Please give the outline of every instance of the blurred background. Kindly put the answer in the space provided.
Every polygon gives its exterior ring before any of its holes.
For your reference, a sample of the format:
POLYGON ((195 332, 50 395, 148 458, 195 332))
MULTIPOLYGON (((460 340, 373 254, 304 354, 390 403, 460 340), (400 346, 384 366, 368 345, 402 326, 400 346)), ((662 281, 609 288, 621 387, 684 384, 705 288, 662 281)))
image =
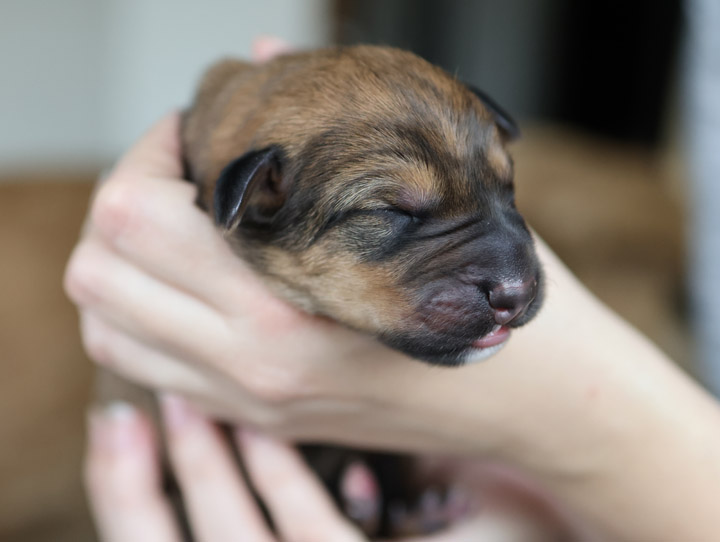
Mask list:
POLYGON ((720 4, 712 0, 631 0, 596 3, 559 0, 216 0, 4 0, 0 5, 0 64, 3 68, 0 102, 0 541, 94 541, 80 482, 84 413, 93 371, 79 344, 76 313, 61 291, 62 270, 77 237, 94 180, 159 116, 188 102, 203 68, 221 55, 249 56, 252 38, 262 34, 277 35, 300 47, 371 42, 408 48, 489 93, 520 121, 524 136, 513 148, 519 204, 530 223, 598 296, 656 342, 685 369, 715 390, 720 389, 720 378, 712 371, 718 345, 720 290, 720 189, 714 184, 720 168, 720 4))

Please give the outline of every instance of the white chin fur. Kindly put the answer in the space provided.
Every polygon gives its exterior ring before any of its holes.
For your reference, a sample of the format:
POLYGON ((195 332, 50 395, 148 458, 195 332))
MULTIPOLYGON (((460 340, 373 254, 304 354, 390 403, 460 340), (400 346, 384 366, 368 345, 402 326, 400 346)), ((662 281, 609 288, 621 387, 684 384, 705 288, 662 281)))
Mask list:
POLYGON ((464 357, 463 362, 466 365, 472 364, 483 361, 492 356, 501 350, 507 343, 507 341, 505 341, 497 345, 486 348, 480 349, 473 349, 464 357))

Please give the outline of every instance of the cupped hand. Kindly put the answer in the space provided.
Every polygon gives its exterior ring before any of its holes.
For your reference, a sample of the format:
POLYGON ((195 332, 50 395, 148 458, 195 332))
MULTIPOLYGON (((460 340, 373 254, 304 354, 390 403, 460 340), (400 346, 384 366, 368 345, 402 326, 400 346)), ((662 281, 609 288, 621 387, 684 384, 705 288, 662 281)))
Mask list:
MULTIPOLYGON (((341 515, 320 482, 308 468, 296 450, 288 445, 258 433, 236 430, 233 435, 247 471, 248 480, 240 473, 226 437, 220 430, 185 401, 177 397, 165 395, 161 400, 168 454, 182 493, 187 523, 195 541, 218 542, 236 540, 259 542, 359 542, 366 539, 358 529, 341 515), (249 480, 265 505, 275 528, 270 529, 248 485, 249 480)), ((85 464, 85 478, 92 510, 101 539, 105 542, 182 542, 183 530, 162 486, 156 430, 141 412, 124 403, 116 403, 91 413, 89 420, 89 436, 85 464)), ((544 525, 530 514, 513 514, 483 511, 473 514, 437 533, 412 540, 416 542, 461 542, 469 540, 488 540, 549 542, 557 531, 544 525)))
MULTIPOLYGON (((91 414, 85 469, 85 477, 92 509, 101 538, 106 542, 179 542, 184 539, 175 514, 161 486, 161 470, 155 431, 145 416, 129 405, 118 403, 91 414)), ((249 540, 259 542, 278 540, 268 527, 254 497, 238 469, 228 444, 218 429, 182 399, 166 395, 162 400, 169 455, 182 492, 186 515, 195 541, 212 541, 249 540)), ((278 533, 284 541, 357 542, 364 539, 356 528, 341 517, 319 482, 304 464, 295 449, 259 435, 237 432, 236 436, 250 478, 269 510, 278 533)))
POLYGON ((177 114, 161 120, 119 163, 97 191, 84 232, 69 262, 65 280, 66 290, 80 310, 82 336, 87 351, 96 362, 136 382, 193 397, 216 415, 299 432, 316 430, 323 413, 352 416, 369 402, 370 389, 355 384, 370 379, 381 364, 388 365, 394 357, 402 364, 412 362, 363 337, 326 320, 303 314, 272 296, 245 264, 234 255, 214 228, 209 218, 194 205, 195 187, 181 179, 177 114))
MULTIPOLYGON (((151 129, 121 160, 99 188, 92 204, 85 231, 71 258, 65 278, 66 290, 80 309, 82 337, 89 355, 97 362, 141 384, 190 396, 215 416, 256 425, 288 437, 393 448, 460 453, 506 453, 519 433, 552 459, 566 443, 568 426, 587 421, 578 415, 589 404, 608 402, 625 388, 614 384, 633 371, 610 351, 633 334, 589 295, 541 242, 538 247, 548 278, 547 301, 539 316, 524 329, 515 331, 507 347, 487 363, 459 369, 431 368, 327 320, 302 313, 274 297, 217 233, 209 217, 194 205, 195 186, 182 180, 178 114, 171 114, 151 129), (526 412, 533 412, 540 424, 528 419, 526 412)), ((631 340, 622 350, 628 354, 649 349, 643 341, 631 340)))
POLYGON ((208 412, 295 439, 328 441, 372 447, 487 456, 515 466, 532 476, 585 520, 614 540, 711 540, 705 533, 716 533, 720 410, 711 398, 681 373, 656 348, 589 294, 539 239, 537 252, 547 274, 547 299, 539 315, 526 327, 515 331, 506 348, 485 363, 457 369, 430 368, 326 320, 303 314, 273 297, 216 233, 209 218, 194 206, 195 188, 182 180, 177 115, 170 115, 159 123, 125 155, 93 199, 87 225, 68 266, 64 287, 80 309, 83 340, 91 358, 136 382, 194 398, 208 412), (691 522, 673 495, 682 494, 693 502, 691 522), (657 487, 674 488, 676 494, 651 490, 657 487))
POLYGON ((191 397, 211 413, 230 420, 253 424, 291 438, 327 440, 371 446, 457 453, 493 450, 507 430, 519 427, 536 432, 540 426, 528 421, 528 410, 543 420, 545 435, 552 434, 553 424, 563 429, 570 413, 586 402, 584 395, 596 388, 603 399, 615 391, 604 383, 617 375, 588 355, 574 359, 573 351, 584 352, 615 323, 572 278, 542 244, 538 247, 549 278, 548 299, 540 315, 525 329, 517 330, 506 349, 484 364, 458 369, 431 368, 329 321, 304 314, 275 298, 218 234, 209 217, 194 205, 195 186, 182 180, 177 114, 162 119, 125 155, 97 191, 83 235, 70 260, 65 279, 66 290, 80 309, 83 342, 93 360, 141 384, 191 397))

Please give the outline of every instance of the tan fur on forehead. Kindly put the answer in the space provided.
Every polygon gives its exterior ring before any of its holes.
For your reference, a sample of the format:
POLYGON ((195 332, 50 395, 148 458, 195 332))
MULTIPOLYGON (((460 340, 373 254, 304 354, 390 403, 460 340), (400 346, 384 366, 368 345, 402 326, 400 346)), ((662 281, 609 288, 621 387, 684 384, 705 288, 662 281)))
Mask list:
POLYGON ((485 153, 488 163, 496 173, 497 177, 508 182, 511 182, 513 173, 512 161, 506 150, 499 143, 494 143, 489 145, 485 153))
MULTIPOLYGON (((382 132, 382 125, 390 118, 406 118, 407 124, 424 125, 426 137, 433 139, 434 144, 461 152, 473 138, 482 134, 471 134, 462 128, 468 124, 463 117, 473 113, 488 129, 483 138, 493 139, 501 147, 489 113, 462 84, 440 69, 408 52, 380 47, 360 46, 284 56, 259 67, 238 61, 225 61, 212 68, 204 80, 183 132, 194 178, 203 182, 205 200, 209 199, 212 184, 226 164, 248 150, 278 143, 291 155, 300 152, 304 141, 342 119, 352 122, 374 123, 378 130, 374 137, 395 138, 396 134, 382 132)), ((494 161, 502 168, 502 160, 494 161)))
POLYGON ((426 165, 411 161, 404 162, 385 158, 374 161, 372 165, 383 173, 367 175, 366 164, 359 164, 348 168, 342 178, 337 179, 333 185, 329 186, 318 203, 326 207, 337 211, 350 208, 372 209, 389 205, 397 206, 408 211, 425 208, 437 203, 441 196, 441 191, 434 177, 434 172, 426 165))

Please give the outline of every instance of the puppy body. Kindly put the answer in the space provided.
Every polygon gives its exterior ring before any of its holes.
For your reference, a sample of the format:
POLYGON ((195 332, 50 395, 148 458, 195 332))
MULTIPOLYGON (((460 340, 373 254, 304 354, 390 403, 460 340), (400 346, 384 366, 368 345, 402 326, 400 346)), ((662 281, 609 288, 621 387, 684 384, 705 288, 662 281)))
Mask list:
MULTIPOLYGON (((310 313, 323 315, 374 337, 409 355, 435 364, 458 365, 496 351, 508 336, 509 329, 526 323, 540 306, 542 279, 531 236, 514 205, 511 160, 504 147, 517 128, 492 100, 410 53, 382 47, 360 46, 286 55, 259 66, 231 59, 213 66, 203 78, 194 103, 183 118, 182 137, 188 178, 198 185, 198 204, 210 213, 236 252, 250 263, 276 294, 310 313)), ((337 497, 347 462, 361 460, 377 474, 384 505, 379 517, 358 518, 371 534, 391 535, 405 529, 392 521, 387 508, 400 502, 404 507, 418 495, 405 460, 398 456, 313 447, 304 452, 337 497)))
POLYGON ((512 129, 502 112, 448 74, 408 52, 379 47, 359 46, 287 55, 260 66, 234 60, 223 61, 209 70, 183 123, 182 136, 189 177, 199 185, 198 203, 212 213, 235 250, 250 263, 277 294, 310 313, 325 315, 416 357, 433 363, 457 365, 498 347, 505 331, 528 321, 540 304, 541 274, 528 230, 513 204, 512 163, 504 147, 512 129))

